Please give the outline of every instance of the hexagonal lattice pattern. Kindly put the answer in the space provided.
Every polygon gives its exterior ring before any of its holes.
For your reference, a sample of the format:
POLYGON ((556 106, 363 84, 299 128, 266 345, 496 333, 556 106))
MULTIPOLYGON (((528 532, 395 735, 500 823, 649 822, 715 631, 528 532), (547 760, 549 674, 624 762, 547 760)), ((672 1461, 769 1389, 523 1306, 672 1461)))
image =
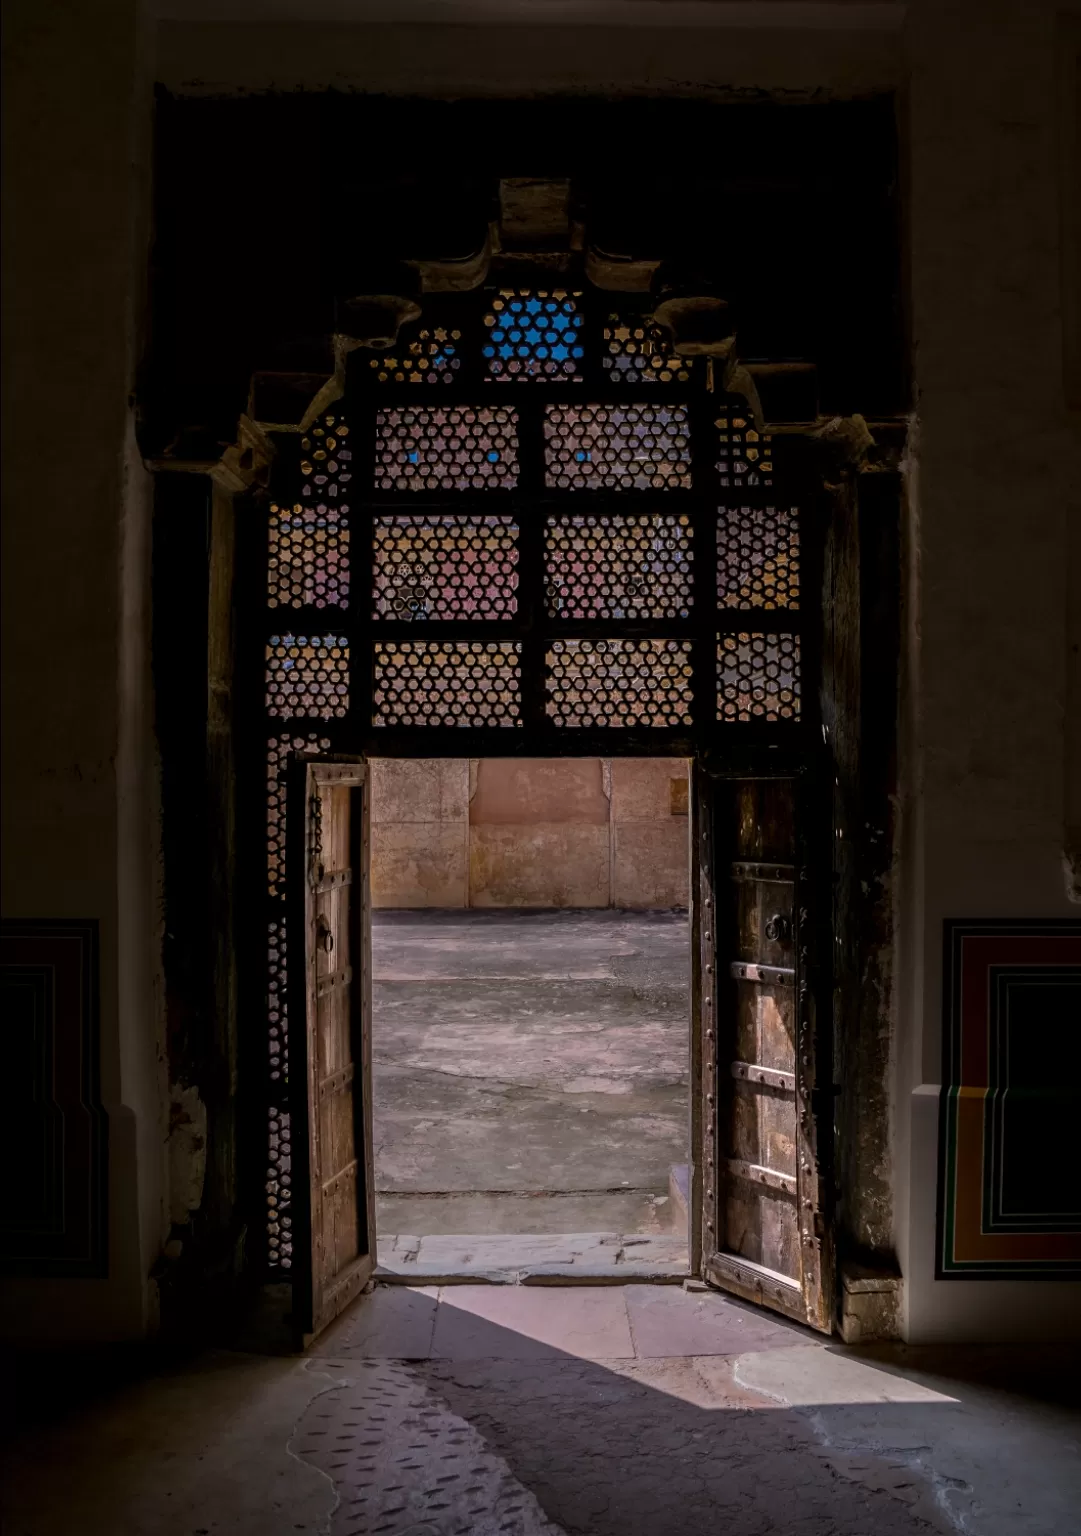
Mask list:
POLYGON ((349 679, 349 647, 344 636, 271 636, 266 648, 266 708, 269 716, 286 719, 296 716, 313 716, 325 719, 344 717, 348 709, 349 679))
POLYGON ((349 591, 349 531, 346 507, 297 503, 292 510, 272 504, 269 528, 268 570, 268 607, 347 607, 349 591))
POLYGON ((328 738, 312 733, 307 735, 284 735, 270 739, 267 751, 267 864, 268 894, 272 899, 284 897, 285 862, 286 793, 287 766, 292 754, 299 752, 329 751, 330 743, 328 738))
POLYGON ((551 488, 574 489, 664 490, 691 486, 690 441, 686 407, 576 405, 547 407, 545 419, 546 484, 551 488))
MULTIPOLYGON (((677 631, 694 613, 692 510, 665 492, 691 487, 690 415, 685 388, 707 364, 675 357, 649 317, 624 313, 622 296, 601 312, 600 362, 609 404, 562 404, 598 369, 591 349, 587 370, 582 296, 555 288, 527 292, 509 288, 491 296, 482 324, 480 406, 460 405, 461 394, 439 387, 475 375, 474 334, 434 325, 427 314, 384 353, 356 358, 376 419, 371 492, 392 501, 364 511, 372 530, 372 614, 377 635, 410 633, 410 639, 373 644, 373 722, 378 727, 522 727, 522 643, 488 639, 515 629, 460 620, 513 620, 519 612, 519 544, 540 530, 508 513, 506 499, 470 496, 453 516, 453 493, 515 490, 519 480, 518 415, 530 402, 490 385, 531 380, 552 385, 544 415, 545 483, 549 491, 653 492, 639 500, 564 496, 529 514, 544 523, 546 604, 552 630, 602 629, 619 637, 549 639, 544 683, 547 718, 554 727, 688 730, 693 717, 691 639, 627 639, 633 623, 677 631), (440 634, 439 621, 483 640, 412 638, 440 634), (416 620, 421 629, 404 632, 385 620, 416 620)), ((343 635, 281 633, 267 642, 265 705, 277 733, 268 743, 266 957, 267 1162, 265 1184, 267 1244, 271 1268, 288 1275, 293 1261, 287 954, 285 921, 286 767, 294 752, 330 749, 324 721, 345 719, 350 705, 350 649, 343 635)), ((284 624, 341 629, 359 546, 350 543, 351 439, 339 404, 299 439, 300 459, 283 449, 279 466, 297 481, 270 510, 266 604, 284 624), (291 610, 326 608, 322 619, 291 610)), ((738 609, 795 610, 799 601, 799 530, 793 509, 728 506, 718 510, 717 597, 722 623, 766 626, 795 619, 743 616, 738 609)), ((800 637, 761 630, 717 635, 717 717, 722 721, 795 722, 800 714, 800 637)), ((716 415, 716 444, 699 445, 732 503, 768 499, 743 489, 772 485, 771 443, 735 396, 716 415)), ((359 547, 366 577, 369 545, 359 547)))
POLYGON ((718 636, 717 657, 718 719, 726 721, 751 721, 774 722, 798 720, 800 712, 800 648, 798 635, 744 632, 718 636))
POLYGON ((718 514, 717 558, 718 602, 725 607, 799 608, 799 539, 798 516, 795 508, 744 508, 722 508, 718 514))
POLYGON ((603 365, 613 383, 632 384, 655 382, 668 383, 686 383, 691 377, 694 359, 676 357, 671 351, 660 329, 647 317, 610 314, 603 329, 603 365))
POLYGON ((722 412, 716 420, 717 438, 717 471, 720 485, 726 487, 771 486, 773 473, 771 436, 767 433, 760 433, 749 413, 729 409, 722 412))
POLYGON ((299 466, 302 478, 301 495, 305 501, 341 503, 348 500, 348 489, 351 479, 352 454, 349 444, 349 425, 340 414, 329 413, 301 439, 302 458, 299 466))
POLYGON ((268 1261, 271 1267, 289 1269, 292 1259, 291 1171, 291 1124, 288 1103, 289 1072, 287 944, 285 919, 271 920, 267 926, 267 1013, 268 1073, 272 1088, 272 1101, 269 1107, 266 1182, 268 1261))
POLYGON ((515 614, 517 606, 518 525, 511 516, 401 515, 376 518, 373 527, 374 554, 373 577, 374 616, 405 620, 506 618, 515 614))
POLYGON ((375 645, 375 726, 486 726, 511 727, 520 725, 520 645, 513 642, 438 642, 402 641, 375 645))
MULTIPOLYGON (((267 1023, 267 1071, 275 1095, 268 1111, 267 1170, 265 1184, 268 1258, 271 1268, 289 1269, 292 1259, 291 1179, 291 1128, 286 1100, 289 1076, 289 1038, 286 922, 284 916, 267 921, 266 1017, 267 1023)), ((267 866, 268 894, 273 901, 284 901, 285 892, 286 812, 286 777, 288 761, 296 751, 329 751, 329 738, 312 734, 284 734, 269 740, 267 756, 267 866)))
POLYGON ((598 640, 571 639, 554 642, 545 657, 548 672, 546 712, 555 725, 567 727, 686 727, 692 723, 691 664, 690 642, 673 640, 598 640))
POLYGON ((271 1269, 289 1270, 292 1266, 291 1155, 291 1122, 289 1110, 277 1102, 268 1105, 268 1157, 265 1187, 267 1214, 267 1259, 271 1269))
POLYGON ((583 318, 576 305, 582 295, 561 290, 536 291, 506 289, 496 295, 483 319, 488 332, 482 347, 488 379, 502 382, 536 379, 581 383, 579 367, 583 352, 580 335, 583 318))
POLYGON ((517 442, 517 413, 512 409, 498 406, 487 408, 459 407, 380 410, 376 418, 376 452, 374 484, 378 490, 425 492, 514 488, 518 477, 517 442))
POLYGON ((288 1083, 289 1052, 288 1029, 287 927, 284 917, 268 922, 268 978, 267 997, 269 1077, 273 1083, 288 1083))
POLYGON ((692 532, 687 515, 650 514, 621 516, 601 513, 548 517, 546 528, 546 586, 548 613, 568 619, 660 619, 689 617, 692 596, 692 532))
POLYGON ((372 377, 380 384, 394 383, 429 384, 453 382, 461 364, 460 348, 461 334, 459 330, 438 326, 420 329, 411 340, 400 340, 394 354, 369 359, 369 369, 372 377))

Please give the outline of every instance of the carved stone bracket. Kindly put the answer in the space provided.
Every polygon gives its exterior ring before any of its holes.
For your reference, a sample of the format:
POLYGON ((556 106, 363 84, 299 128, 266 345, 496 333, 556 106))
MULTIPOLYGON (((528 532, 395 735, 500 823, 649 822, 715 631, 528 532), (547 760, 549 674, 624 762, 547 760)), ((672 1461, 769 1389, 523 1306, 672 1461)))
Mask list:
POLYGON ((847 417, 820 417, 809 423, 767 423, 767 428, 775 438, 795 435, 816 446, 820 452, 823 480, 826 485, 839 483, 852 475, 864 472, 868 469, 884 467, 871 457, 876 451, 876 440, 863 416, 857 414, 847 417))
POLYGON ((832 417, 818 423, 808 435, 831 450, 839 461, 847 467, 859 468, 874 445, 874 439, 863 416, 858 414, 847 417, 832 417))
POLYGON ((154 472, 206 474, 219 488, 233 494, 267 484, 270 466, 276 451, 261 424, 245 414, 239 418, 236 441, 227 447, 216 460, 164 456, 146 460, 147 468, 154 472))
POLYGON ((656 271, 660 264, 660 258, 638 257, 611 253, 591 245, 585 250, 584 271, 585 279, 598 288, 606 291, 641 293, 649 292, 656 271))
POLYGON ((760 432, 765 431, 767 426, 758 389, 753 374, 741 363, 734 350, 724 359, 721 387, 723 392, 741 397, 747 402, 747 407, 755 422, 756 427, 760 432))
POLYGON ((340 302, 337 328, 331 339, 334 370, 328 375, 259 372, 253 373, 249 389, 249 416, 262 433, 305 433, 334 402, 344 396, 347 360, 351 352, 363 347, 378 351, 394 347, 401 326, 419 320, 422 309, 412 294, 369 293, 340 302))
MULTIPOLYGON (((394 347, 402 325, 419 320, 422 311, 414 292, 372 291, 339 301, 337 326, 332 337, 333 369, 330 375, 254 372, 249 389, 249 416, 262 433, 280 432, 303 433, 344 393, 348 354, 360 348, 384 350, 394 347)), ((402 263, 400 271, 387 277, 408 278, 398 286, 419 289, 419 280, 410 263, 402 263)))
POLYGON ((494 250, 498 242, 498 231, 494 221, 487 226, 483 240, 476 250, 456 256, 440 256, 428 258, 409 258, 406 264, 416 271, 424 293, 454 293, 471 291, 481 286, 487 278, 494 250))
POLYGON ((361 344, 353 338, 337 334, 333 338, 334 369, 329 375, 259 371, 253 373, 249 389, 249 414, 263 433, 283 433, 300 434, 306 432, 332 404, 344 395, 347 357, 361 344))

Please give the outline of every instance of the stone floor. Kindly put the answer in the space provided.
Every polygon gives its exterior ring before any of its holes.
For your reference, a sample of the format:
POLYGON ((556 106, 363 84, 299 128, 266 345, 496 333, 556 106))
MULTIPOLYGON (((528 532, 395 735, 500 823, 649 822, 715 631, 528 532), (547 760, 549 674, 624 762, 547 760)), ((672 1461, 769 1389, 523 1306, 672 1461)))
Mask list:
POLYGON ((411 1283, 461 1282, 463 1278, 503 1284, 538 1284, 610 1278, 678 1282, 689 1274, 689 1256, 686 1229, 665 1233, 626 1233, 600 1232, 544 1234, 521 1233, 488 1235, 454 1234, 382 1236, 379 1240, 378 1278, 386 1282, 411 1283))
POLYGON ((49 1421, 26 1426, 3 1456, 4 1536, 442 1536, 917 1536, 931 1532, 986 1536, 1065 1536, 1078 1530, 1081 1505, 1081 1425, 1076 1390, 1078 1359, 1062 1351, 846 1349, 738 1302, 671 1286, 549 1288, 461 1286, 445 1289, 382 1288, 363 1298, 303 1357, 270 1358, 221 1351, 141 1377, 74 1406, 70 1360, 35 1358, 32 1377, 49 1421))
POLYGON ((574 911, 375 912, 373 920, 374 1127, 381 1259, 387 1260, 389 1238, 427 1239, 445 1235, 542 1234, 671 1235, 681 1225, 669 1194, 670 1167, 687 1162, 689 1027, 689 934, 686 914, 574 911))

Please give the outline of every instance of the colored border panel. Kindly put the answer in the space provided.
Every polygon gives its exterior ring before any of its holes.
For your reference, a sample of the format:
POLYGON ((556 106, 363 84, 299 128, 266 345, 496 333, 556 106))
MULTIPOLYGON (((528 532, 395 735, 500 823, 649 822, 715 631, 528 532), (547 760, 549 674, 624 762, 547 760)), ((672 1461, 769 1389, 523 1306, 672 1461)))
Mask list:
POLYGON ((1033 1016, 1048 1010, 1070 1053, 1081 1049, 1081 921, 948 920, 944 925, 944 997, 936 1277, 940 1279, 1081 1278, 1081 1201, 1071 1188, 1058 1188, 1060 1160, 1029 1132, 1043 1126, 1053 1140, 1075 1134, 1081 1114, 1081 1074, 1071 1070, 1061 1051, 1032 1038, 1033 1016), (1039 1063, 1037 1082, 1032 1075, 1033 1062, 1039 1063))

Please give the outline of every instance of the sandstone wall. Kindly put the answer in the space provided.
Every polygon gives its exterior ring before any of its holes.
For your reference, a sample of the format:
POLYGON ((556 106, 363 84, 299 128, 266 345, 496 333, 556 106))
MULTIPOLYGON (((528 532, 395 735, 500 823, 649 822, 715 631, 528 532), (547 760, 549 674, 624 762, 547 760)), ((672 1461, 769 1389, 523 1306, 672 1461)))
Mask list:
POLYGON ((688 899, 687 766, 680 759, 464 759, 386 760, 373 763, 372 902, 379 907, 609 907, 642 909, 685 907, 688 899))

